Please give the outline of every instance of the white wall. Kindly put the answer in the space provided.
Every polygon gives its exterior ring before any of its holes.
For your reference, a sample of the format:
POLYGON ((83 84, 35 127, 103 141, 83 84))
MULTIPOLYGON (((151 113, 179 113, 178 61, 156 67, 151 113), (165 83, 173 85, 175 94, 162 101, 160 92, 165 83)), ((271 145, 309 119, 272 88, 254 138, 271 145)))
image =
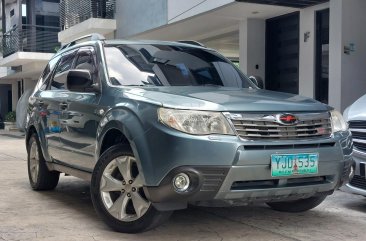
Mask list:
POLYGON ((239 25, 239 46, 240 50, 239 56, 240 66, 241 70, 249 76, 253 75, 258 76, 265 80, 265 44, 266 24, 265 20, 259 19, 246 19, 241 21, 239 25), (256 69, 256 65, 258 65, 259 69, 256 69))
POLYGON ((316 68, 315 70, 316 56, 316 11, 317 11, 329 8, 329 2, 327 3, 318 5, 300 10, 300 42, 299 71, 299 94, 307 97, 314 98, 315 82, 315 76, 316 68), (304 39, 304 35, 306 32, 310 32, 310 38, 305 43, 304 39))
POLYGON ((14 25, 18 25, 18 23, 19 17, 18 19, 19 13, 19 7, 17 2, 14 3, 6 4, 5 10, 6 18, 6 31, 8 31, 13 28, 14 25), (13 8, 14 10, 14 14, 11 18, 10 16, 10 12, 13 8))
POLYGON ((341 96, 342 64, 342 56, 343 58, 342 47, 343 43, 342 36, 342 10, 343 12, 342 2, 338 0, 330 0, 330 33, 329 56, 329 105, 333 106, 336 110, 341 110, 341 96))
POLYGON ((226 5, 230 3, 235 2, 234 0, 210 0, 206 1, 198 0, 168 0, 168 23, 172 23, 180 20, 194 16, 201 13, 209 11, 222 6, 226 5))
POLYGON ((342 111, 360 97, 366 93, 366 33, 365 29, 366 17, 366 0, 331 0, 330 5, 330 88, 329 94, 330 98, 330 104, 337 109, 342 111), (349 46, 352 42, 355 46, 355 52, 351 52, 349 55, 344 53, 344 46, 349 46))
POLYGON ((363 95, 366 94, 366 30, 365 26, 366 22, 366 0, 343 0, 343 13, 342 24, 343 45, 355 44, 355 52, 352 52, 350 55, 342 54, 342 80, 341 93, 342 97, 341 108, 343 110, 363 95))

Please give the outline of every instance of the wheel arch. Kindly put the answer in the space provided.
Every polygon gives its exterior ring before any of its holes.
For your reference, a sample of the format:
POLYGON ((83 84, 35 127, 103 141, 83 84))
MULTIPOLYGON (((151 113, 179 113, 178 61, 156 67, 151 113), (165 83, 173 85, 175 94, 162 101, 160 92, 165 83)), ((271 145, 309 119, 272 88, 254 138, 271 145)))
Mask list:
POLYGON ((38 135, 38 133, 34 125, 32 125, 27 128, 25 140, 26 150, 29 151, 29 149, 28 144, 31 137, 34 133, 38 135))
POLYGON ((132 150, 133 153, 136 159, 137 164, 142 173, 143 178, 145 185, 147 181, 146 178, 150 175, 149 170, 153 170, 151 165, 151 161, 149 157, 149 147, 144 136, 147 131, 144 128, 138 117, 133 113, 125 109, 116 109, 108 112, 101 121, 97 131, 96 162, 97 162, 100 156, 110 147, 117 144, 126 144, 126 149, 132 150))

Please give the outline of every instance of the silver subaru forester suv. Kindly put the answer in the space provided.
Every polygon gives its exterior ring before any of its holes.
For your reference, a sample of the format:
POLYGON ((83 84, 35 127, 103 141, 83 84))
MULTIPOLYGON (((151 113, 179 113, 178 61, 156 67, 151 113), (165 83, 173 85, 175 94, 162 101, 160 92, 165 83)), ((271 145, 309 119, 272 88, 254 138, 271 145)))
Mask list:
POLYGON ((297 212, 305 211, 317 206, 347 180, 352 162, 352 142, 349 130, 340 113, 328 106, 306 97, 260 89, 254 80, 247 77, 228 60, 217 52, 193 42, 134 41, 106 40, 91 35, 91 39, 80 39, 67 44, 50 60, 29 100, 26 134, 29 180, 33 190, 48 190, 56 188, 61 172, 91 181, 91 197, 96 211, 111 228, 122 232, 135 233, 150 229, 167 219, 173 210, 184 209, 189 204, 205 206, 241 205, 256 202, 266 202, 272 208, 280 211, 297 212))

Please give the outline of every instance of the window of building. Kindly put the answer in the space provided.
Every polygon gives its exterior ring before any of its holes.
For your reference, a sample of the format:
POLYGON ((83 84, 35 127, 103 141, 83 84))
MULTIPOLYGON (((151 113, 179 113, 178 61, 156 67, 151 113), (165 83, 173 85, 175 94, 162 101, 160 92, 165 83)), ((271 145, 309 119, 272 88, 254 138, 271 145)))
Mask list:
POLYGON ((14 16, 15 13, 13 8, 10 12, 10 17, 14 16))
MULTIPOLYGON (((60 23, 59 21, 59 17, 58 16, 46 15, 36 15, 36 25, 42 26, 59 27, 60 23)), ((59 31, 57 28, 55 31, 59 31)), ((50 29, 47 30, 50 31, 50 29)))

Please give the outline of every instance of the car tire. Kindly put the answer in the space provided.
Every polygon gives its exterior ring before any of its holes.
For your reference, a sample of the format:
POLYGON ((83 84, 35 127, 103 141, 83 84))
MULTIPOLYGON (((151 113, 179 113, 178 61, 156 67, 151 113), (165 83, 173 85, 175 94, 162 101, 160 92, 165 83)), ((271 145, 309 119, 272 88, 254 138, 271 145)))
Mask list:
POLYGON ((28 142, 28 146, 27 150, 28 154, 27 158, 28 174, 30 184, 33 190, 41 191, 44 190, 52 190, 58 185, 59 177, 60 173, 56 171, 52 171, 48 170, 42 151, 38 137, 37 133, 33 133, 30 138, 28 142))
POLYGON ((157 210, 146 197, 144 193, 142 177, 138 169, 135 157, 129 147, 122 145, 115 145, 104 152, 98 161, 93 171, 91 183, 91 196, 94 207, 98 214, 109 227, 116 231, 124 233, 138 233, 152 229, 168 219, 172 212, 162 212, 157 210))
POLYGON ((304 212, 312 209, 316 207, 322 203, 328 195, 320 195, 318 196, 314 196, 309 198, 292 201, 280 202, 270 202, 266 204, 276 211, 295 213, 304 212))

